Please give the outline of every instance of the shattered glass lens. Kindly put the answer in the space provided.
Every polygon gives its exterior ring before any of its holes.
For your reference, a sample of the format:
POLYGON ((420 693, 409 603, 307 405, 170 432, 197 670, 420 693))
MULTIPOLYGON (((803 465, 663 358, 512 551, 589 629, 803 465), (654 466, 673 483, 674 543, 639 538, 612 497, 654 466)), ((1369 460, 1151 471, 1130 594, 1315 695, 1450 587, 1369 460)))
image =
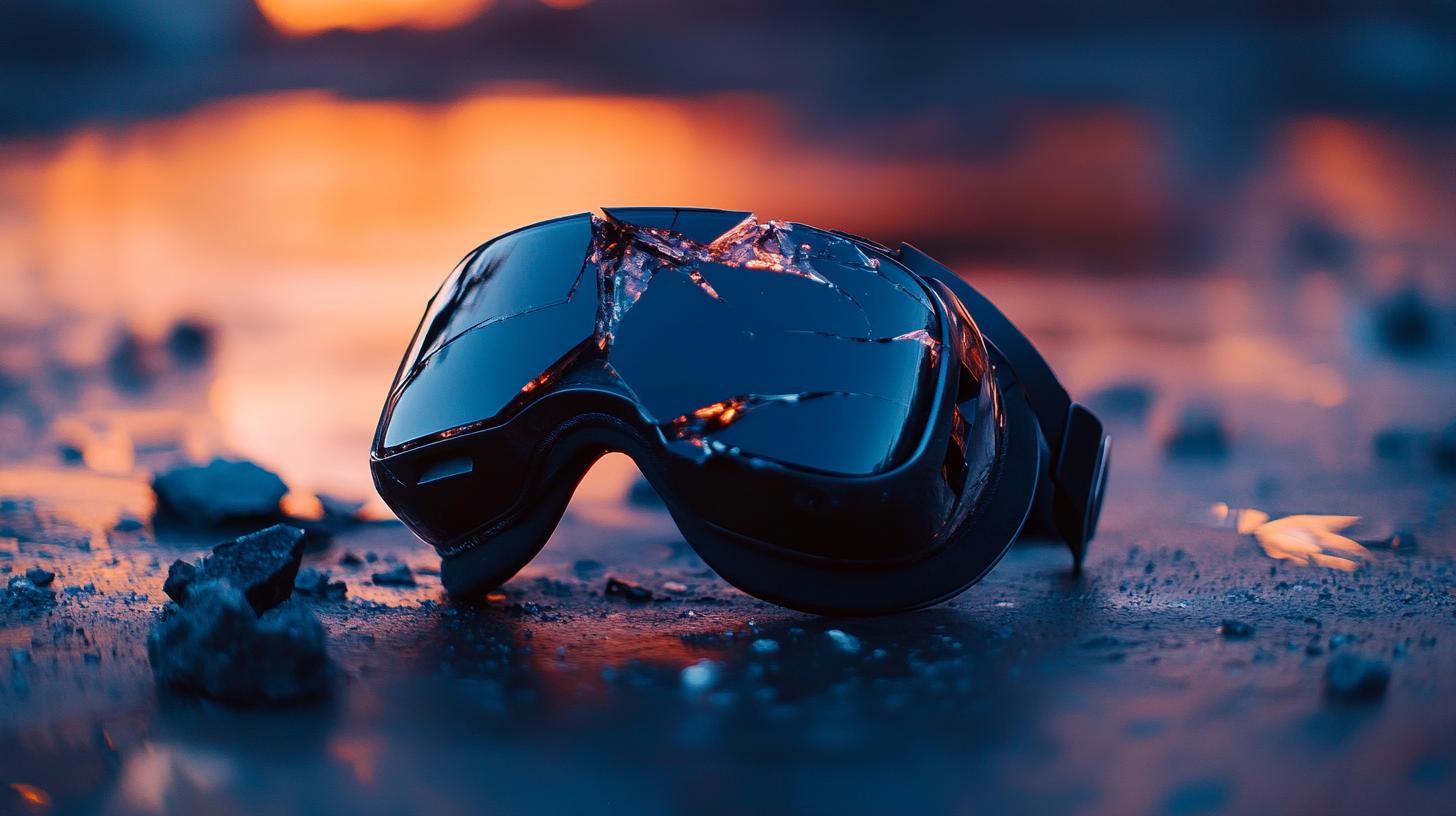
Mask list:
POLYGON ((550 392, 585 387, 619 393, 672 449, 689 456, 742 455, 835 474, 854 475, 880 473, 908 459, 923 435, 941 348, 941 322, 919 281, 895 261, 841 236, 812 228, 732 213, 666 209, 558 219, 503 236, 466 257, 435 297, 405 360, 387 412, 383 446, 390 450, 503 421, 550 392))

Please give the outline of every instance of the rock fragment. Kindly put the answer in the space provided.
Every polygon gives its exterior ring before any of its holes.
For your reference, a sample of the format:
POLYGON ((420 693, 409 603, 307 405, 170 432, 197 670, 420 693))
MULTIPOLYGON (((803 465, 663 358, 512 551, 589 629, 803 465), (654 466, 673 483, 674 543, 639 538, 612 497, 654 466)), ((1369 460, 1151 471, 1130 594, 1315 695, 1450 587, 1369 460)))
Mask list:
POLYGON ((608 577, 604 591, 604 595, 619 597, 634 603, 642 603, 654 600, 651 591, 634 582, 614 577, 608 577))
POLYGON ((1329 661, 1325 673, 1325 694, 1332 698, 1342 700, 1373 700, 1383 696, 1389 681, 1390 667, 1384 660, 1356 652, 1345 651, 1338 654, 1329 661))
POLYGON ((855 654, 859 652, 861 647, 861 643, 857 637, 838 629, 825 630, 825 635, 840 652, 847 654, 855 654))
POLYGON ((224 581, 206 581, 193 586, 187 603, 155 625, 148 638, 148 656, 159 684, 174 691, 197 694, 232 703, 283 703, 324 696, 331 690, 334 671, 326 650, 326 635, 320 621, 306 608, 290 605, 259 615, 243 592, 224 581))
POLYGON ((231 521, 279 517, 279 501, 287 492, 287 486, 279 476, 251 462, 217 458, 205 466, 187 465, 174 468, 155 477, 152 484, 158 500, 159 510, 172 513, 188 523, 200 526, 213 526, 231 521))
POLYGON ((1165 442, 1164 448, 1167 456, 1174 459, 1221 458, 1227 455, 1229 447, 1228 435, 1218 410, 1211 405, 1194 405, 1186 409, 1173 432, 1165 442))
POLYGON ((389 570, 372 573, 371 580, 373 584, 383 586, 416 586, 416 579, 408 566, 404 564, 399 564, 389 570))
POLYGON ((1219 632, 1225 639, 1248 639, 1254 634, 1254 627, 1246 622, 1234 619, 1224 619, 1219 628, 1219 632))
POLYGON ((187 605, 193 587, 203 582, 224 580, 243 592, 255 611, 259 614, 286 601, 291 594, 302 558, 304 533, 300 529, 285 525, 275 525, 218 545, 197 566, 179 559, 171 565, 163 590, 179 604, 187 605))
POLYGON ((332 581, 328 572, 309 567, 300 570, 294 582, 294 588, 297 592, 314 597, 330 600, 338 600, 344 598, 347 593, 347 587, 344 581, 332 581))
POLYGON ((55 577, 54 573, 38 566, 30 568, 26 571, 25 576, 35 587, 45 587, 50 585, 53 581, 55 577))

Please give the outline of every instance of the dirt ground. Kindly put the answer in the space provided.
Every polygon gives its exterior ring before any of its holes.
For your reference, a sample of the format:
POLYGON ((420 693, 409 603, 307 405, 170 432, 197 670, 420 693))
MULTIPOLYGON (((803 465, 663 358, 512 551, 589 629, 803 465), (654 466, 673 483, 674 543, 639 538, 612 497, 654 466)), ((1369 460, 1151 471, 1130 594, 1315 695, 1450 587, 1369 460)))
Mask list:
MULTIPOLYGON (((1207 345, 1230 353, 1225 329, 1192 329, 1191 339, 1139 345, 1134 328, 1030 329, 1108 416, 1117 449, 1105 514, 1084 573, 1074 577, 1062 548, 1021 543, 986 580, 950 603, 920 613, 875 619, 826 619, 785 611, 747 597, 717 579, 687 547, 625 459, 604 459, 541 556, 497 596, 467 604, 443 596, 433 554, 393 520, 375 516, 312 542, 303 562, 348 583, 345 600, 307 600, 323 621, 339 676, 330 700, 279 709, 230 707, 158 690, 147 660, 145 636, 158 615, 167 566, 242 530, 180 530, 153 524, 148 464, 176 458, 176 450, 137 443, 131 471, 106 473, 112 444, 100 433, 72 452, 52 445, 64 408, 38 367, 20 375, 10 412, 0 483, 0 569, 17 576, 36 566, 55 573, 53 601, 0 608, 0 777, 0 811, 20 813, 538 813, 612 809, 644 813, 1075 812, 1080 813, 1449 812, 1456 797, 1456 590, 1450 477, 1431 461, 1452 380, 1445 362, 1405 367, 1359 353, 1333 357, 1306 334, 1268 334, 1233 376, 1197 362, 1207 345), (1361 516, 1345 533, 1367 546, 1353 551, 1328 538, 1306 565, 1279 540, 1237 531, 1238 509, 1361 516), (1367 699, 1343 699, 1325 678, 1331 660, 1348 653, 1379 662, 1390 678, 1367 699), (1292 398, 1276 386, 1298 360, 1331 359, 1342 394, 1292 398), (1213 413, 1228 450, 1193 432, 1169 452, 1194 392, 1213 413), (415 587, 374 585, 370 575, 402 563, 414 569, 415 587), (638 582, 653 598, 639 602, 604 591, 610 577, 638 582), (1419 407, 1411 433, 1385 429, 1403 400, 1419 407), (1121 354, 1134 379, 1118 389, 1106 363, 1121 354)), ((982 282, 1014 314, 1034 297, 1086 301, 1093 284, 1069 280, 1048 290, 992 276, 982 282)), ((176 405, 196 373, 167 374, 129 405, 176 405)), ((1127 281, 1101 295, 1107 305, 1158 296, 1127 281)), ((1295 541, 1322 541, 1307 521, 1295 541)))

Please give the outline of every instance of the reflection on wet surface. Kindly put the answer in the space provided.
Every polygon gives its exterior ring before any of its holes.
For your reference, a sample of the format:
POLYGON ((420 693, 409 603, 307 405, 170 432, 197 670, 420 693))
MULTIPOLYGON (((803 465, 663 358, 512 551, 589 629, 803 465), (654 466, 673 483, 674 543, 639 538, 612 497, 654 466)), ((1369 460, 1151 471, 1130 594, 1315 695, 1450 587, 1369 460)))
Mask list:
POLYGON ((177 117, 0 146, 0 568, 8 578, 38 566, 55 573, 53 603, 0 609, 0 812, 554 812, 627 804, 644 813, 696 810, 1186 812, 1212 800, 1232 809, 1437 809, 1453 795, 1454 711, 1442 679, 1456 675, 1450 486, 1429 451, 1456 402, 1450 354, 1393 358, 1378 342, 1371 304, 1402 279, 1419 286, 1440 320, 1453 297, 1442 234, 1451 208, 1423 142, 1355 121, 1295 121, 1269 146, 1271 166, 1248 179, 1229 229, 1230 258, 1197 275, 1100 277, 1054 264, 1023 267, 968 256, 957 267, 1025 326, 1073 392, 1103 413, 1119 445, 1111 491, 1084 575, 1070 577, 1056 549, 1020 546, 975 590, 940 608, 889 619, 829 621, 779 610, 733 591, 692 554, 624 456, 600 461, 542 555, 497 594, 470 605, 443 597, 433 554, 383 515, 368 482, 366 451, 399 351, 442 271, 483 238, 543 218, 618 202, 743 207, 893 240, 989 229, 1034 236, 1059 223, 1102 235, 1156 231, 1170 190, 1142 163, 1157 141, 1141 118, 1113 110, 1051 117, 995 160, 870 158, 799 140, 766 99, 679 100, 495 89, 449 104, 346 101, 311 92, 222 101, 177 117), (321 520, 326 500, 368 500, 365 517, 311 543, 304 562, 347 582, 345 600, 313 600, 345 678, 331 703, 283 711, 233 710, 157 693, 142 645, 159 603, 166 567, 242 530, 189 530, 154 524, 150 473, 221 453, 250 457, 284 475, 289 514, 321 520), (1374 707, 1328 706, 1319 691, 1330 656, 1355 650, 1390 663, 1391 689, 1374 707), (1104 207, 1098 174, 1067 166, 1094 135, 1130 171, 1139 193, 1104 207), (1217 444, 1176 459, 1163 446, 1191 401, 1206 403, 1217 444), (1314 252, 1290 237, 1312 211, 1344 236, 1347 253, 1314 252), (1402 460, 1373 453, 1370 439, 1394 427, 1416 428, 1402 460), (1208 528, 1201 514, 1217 499, 1238 535, 1208 528), (371 577, 404 563, 415 586, 376 585, 371 577), (650 600, 606 592, 610 577, 639 583, 650 600), (1226 618, 1250 625, 1249 638, 1222 635, 1226 618), (1375 547, 1398 531, 1421 545, 1375 547), (208 326, 206 344, 179 325, 208 326))

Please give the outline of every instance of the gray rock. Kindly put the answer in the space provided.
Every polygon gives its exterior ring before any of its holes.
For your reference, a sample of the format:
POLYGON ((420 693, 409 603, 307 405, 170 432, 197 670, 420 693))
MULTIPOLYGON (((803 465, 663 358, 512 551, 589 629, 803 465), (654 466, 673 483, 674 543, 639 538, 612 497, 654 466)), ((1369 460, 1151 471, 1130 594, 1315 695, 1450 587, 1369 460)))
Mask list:
POLYGON ((384 586, 416 586, 416 581, 408 565, 400 564, 388 570, 372 573, 371 580, 373 584, 384 586))
POLYGON ((26 571, 25 576, 35 587, 45 587, 50 585, 53 581, 55 577, 54 573, 38 566, 30 568, 26 571))
POLYGON ((294 590, 302 594, 323 599, 336 600, 341 599, 347 594, 347 585, 342 581, 331 581, 328 572, 309 567, 300 570, 294 582, 294 590))
POLYGON ((1173 432, 1165 442, 1165 453, 1171 459, 1221 458, 1227 455, 1229 447, 1228 435, 1218 409, 1208 405, 1194 405, 1186 409, 1173 432))
POLYGON ((1390 676, 1390 667, 1384 660, 1355 652, 1345 651, 1338 654, 1329 661, 1325 673, 1325 692, 1328 697, 1344 700, 1367 700, 1378 699, 1384 695, 1390 676))
POLYGON ((155 477, 152 484, 158 500, 159 510, 170 512, 187 522, 201 526, 214 526, 228 521, 279 517, 279 501, 287 492, 287 486, 279 476, 251 462, 217 458, 206 466, 186 465, 174 468, 155 477))
POLYGON ((1224 619, 1219 628, 1219 632, 1227 639, 1246 639, 1252 636, 1254 632, 1254 627, 1247 623, 1239 620, 1231 619, 1224 619))
POLYGON ((179 560, 172 563, 163 589, 170 597, 185 606, 195 585, 208 581, 225 580, 244 593, 252 607, 259 614, 284 602, 291 595, 303 554, 303 531, 287 525, 274 525, 267 528, 218 545, 197 565, 179 560))
POLYGON ((632 581, 609 576, 604 590, 605 595, 620 597, 635 603, 650 602, 654 597, 651 591, 632 581))
POLYGON ((148 656, 158 683, 168 689, 234 703, 284 703, 328 695, 333 685, 334 669, 326 650, 326 633, 316 616, 304 607, 289 605, 258 616, 242 591, 223 581, 209 581, 194 586, 187 604, 156 623, 148 636, 148 656))

